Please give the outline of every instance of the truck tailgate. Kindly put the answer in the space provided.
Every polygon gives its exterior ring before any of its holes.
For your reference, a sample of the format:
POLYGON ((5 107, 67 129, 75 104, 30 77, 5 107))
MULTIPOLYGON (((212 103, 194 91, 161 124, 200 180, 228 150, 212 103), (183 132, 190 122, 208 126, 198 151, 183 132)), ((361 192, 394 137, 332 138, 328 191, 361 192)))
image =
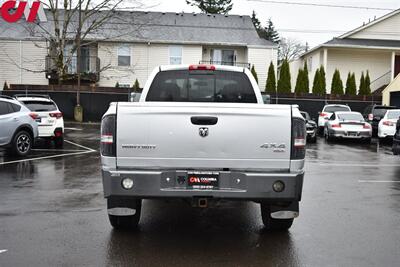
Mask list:
POLYGON ((146 103, 119 103, 117 109, 117 167, 126 168, 158 168, 191 169, 195 168, 208 169, 219 169, 223 168, 238 169, 273 169, 288 170, 290 165, 291 127, 291 107, 275 105, 239 104, 226 104, 174 103, 163 103, 150 102, 146 103), (195 125, 190 118, 203 116, 219 118, 215 125, 195 125), (208 131, 208 136, 201 136, 200 131, 208 131))

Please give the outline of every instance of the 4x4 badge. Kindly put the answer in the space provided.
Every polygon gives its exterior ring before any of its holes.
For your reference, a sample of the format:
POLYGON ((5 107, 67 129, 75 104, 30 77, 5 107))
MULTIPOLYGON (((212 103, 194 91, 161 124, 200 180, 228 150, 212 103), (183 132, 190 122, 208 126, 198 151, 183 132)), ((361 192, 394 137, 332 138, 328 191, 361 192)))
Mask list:
POLYGON ((202 137, 207 137, 209 133, 209 129, 205 127, 201 127, 200 129, 199 127, 199 135, 202 137))

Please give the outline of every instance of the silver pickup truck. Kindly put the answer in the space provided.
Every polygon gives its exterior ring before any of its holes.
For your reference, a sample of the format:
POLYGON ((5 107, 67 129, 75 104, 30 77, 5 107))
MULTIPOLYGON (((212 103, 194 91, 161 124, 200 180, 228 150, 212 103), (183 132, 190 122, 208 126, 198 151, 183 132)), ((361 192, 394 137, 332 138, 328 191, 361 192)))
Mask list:
POLYGON ((278 230, 287 230, 292 224, 294 218, 298 216, 303 184, 306 137, 305 122, 296 105, 265 105, 257 84, 247 68, 224 66, 196 65, 180 66, 163 66, 156 68, 150 76, 138 103, 124 102, 112 103, 102 119, 101 130, 101 155, 104 192, 107 201, 109 218, 112 226, 118 229, 138 226, 140 218, 142 199, 186 199, 195 206, 205 208, 210 204, 221 199, 260 202, 263 223, 267 229, 278 230))

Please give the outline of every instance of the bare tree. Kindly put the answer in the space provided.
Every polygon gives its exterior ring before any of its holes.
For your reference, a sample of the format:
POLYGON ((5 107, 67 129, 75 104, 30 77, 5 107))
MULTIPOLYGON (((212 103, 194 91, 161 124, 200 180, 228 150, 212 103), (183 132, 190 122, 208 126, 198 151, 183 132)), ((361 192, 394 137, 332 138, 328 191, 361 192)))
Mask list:
POLYGON ((294 59, 298 57, 302 54, 307 50, 307 45, 302 43, 298 40, 293 38, 282 38, 280 42, 279 49, 279 54, 278 56, 280 61, 285 60, 285 59, 289 61, 294 59))

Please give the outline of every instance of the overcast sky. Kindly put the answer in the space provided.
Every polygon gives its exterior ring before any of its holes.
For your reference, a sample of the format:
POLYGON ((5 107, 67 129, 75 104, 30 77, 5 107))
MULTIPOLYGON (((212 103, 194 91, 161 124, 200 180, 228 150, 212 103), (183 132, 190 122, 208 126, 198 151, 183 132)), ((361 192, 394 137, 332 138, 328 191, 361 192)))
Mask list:
MULTIPOLYGON (((374 18, 381 16, 391 11, 357 9, 333 8, 324 7, 304 6, 259 2, 252 0, 233 0, 233 9, 229 14, 250 15, 254 9, 258 17, 264 25, 268 18, 272 19, 281 36, 288 37, 292 37, 309 43, 311 47, 327 41, 340 34, 353 29, 362 25, 362 23, 374 18), (310 33, 310 31, 319 31, 316 33, 310 33)), ((329 0, 280 0, 286 2, 296 2, 326 4, 340 5, 361 6, 395 9, 400 8, 400 1, 398 0, 329 0)), ((200 12, 197 8, 187 5, 185 0, 145 0, 146 5, 153 6, 145 9, 154 11, 177 12, 200 12)))

